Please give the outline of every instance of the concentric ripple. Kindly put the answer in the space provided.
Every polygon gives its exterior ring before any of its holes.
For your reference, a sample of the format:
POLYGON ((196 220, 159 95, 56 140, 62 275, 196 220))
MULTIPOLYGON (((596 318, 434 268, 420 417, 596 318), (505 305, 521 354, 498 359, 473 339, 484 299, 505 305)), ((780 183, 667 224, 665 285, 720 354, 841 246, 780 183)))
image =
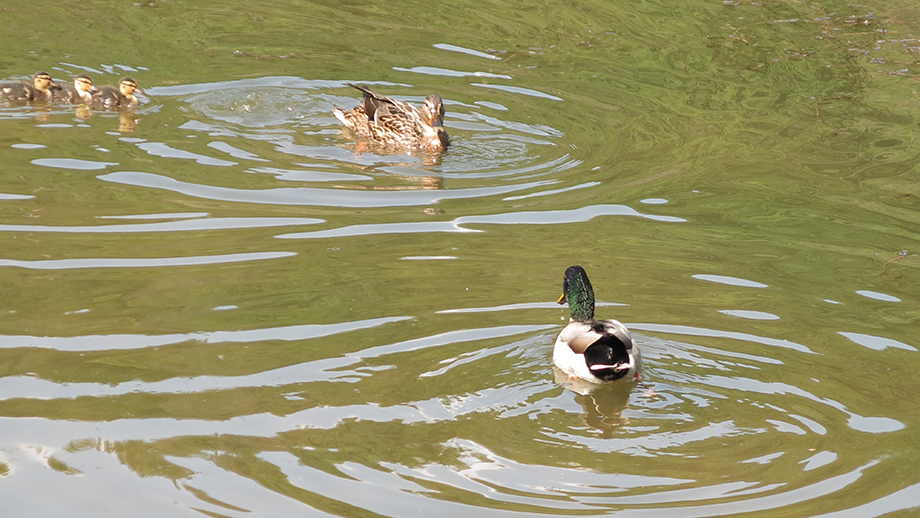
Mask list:
MULTIPOLYGON (((469 104, 452 100, 443 92, 446 111, 445 126, 452 137, 452 146, 434 169, 401 153, 390 155, 370 152, 345 154, 342 149, 355 150, 354 138, 341 129, 331 112, 333 107, 351 108, 360 102, 360 93, 348 87, 346 83, 355 82, 402 100, 419 105, 427 92, 416 95, 398 95, 398 92, 411 92, 412 86, 407 84, 366 81, 337 81, 311 80, 293 77, 265 77, 263 78, 182 86, 150 88, 151 95, 176 98, 203 119, 184 125, 188 130, 208 132, 212 137, 240 137, 247 140, 266 141, 274 145, 276 151, 289 154, 293 160, 310 160, 315 167, 319 161, 327 167, 335 166, 329 159, 347 162, 346 167, 369 166, 380 173, 413 176, 435 175, 447 178, 489 178, 545 175, 575 167, 581 162, 558 151, 558 141, 565 133, 543 124, 535 124, 514 120, 508 108, 498 103, 469 104)), ((269 150, 260 152, 246 151, 245 160, 265 160, 269 150)))

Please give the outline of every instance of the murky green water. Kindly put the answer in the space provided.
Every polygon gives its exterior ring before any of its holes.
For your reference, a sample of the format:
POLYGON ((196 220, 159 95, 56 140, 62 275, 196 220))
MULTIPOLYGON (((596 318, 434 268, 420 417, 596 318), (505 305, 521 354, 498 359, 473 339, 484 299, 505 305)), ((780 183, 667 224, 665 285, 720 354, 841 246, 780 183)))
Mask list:
POLYGON ((920 510, 920 421, 916 409, 918 357, 918 67, 920 10, 906 1, 871 5, 780 2, 394 3, 110 1, 0 8, 6 40, 0 75, 7 81, 48 69, 60 82, 87 72, 101 85, 131 74, 148 93, 136 115, 79 112, 61 107, 0 107, 0 287, 0 506, 16 516, 596 516, 908 516, 920 510), (641 382, 577 394, 555 382, 550 350, 567 312, 555 304, 565 267, 584 265, 598 293, 598 316, 619 318, 633 329, 646 363, 641 382), (440 159, 367 153, 340 131, 330 109, 358 102, 350 81, 417 103, 435 91, 444 98, 453 146, 440 159))

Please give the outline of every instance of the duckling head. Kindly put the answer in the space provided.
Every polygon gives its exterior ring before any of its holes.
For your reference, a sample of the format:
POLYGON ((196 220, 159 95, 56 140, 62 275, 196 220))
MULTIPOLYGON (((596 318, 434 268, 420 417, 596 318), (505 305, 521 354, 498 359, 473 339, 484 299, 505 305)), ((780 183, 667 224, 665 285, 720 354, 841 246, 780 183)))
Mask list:
POLYGON ((79 75, 74 78, 74 89, 81 93, 91 94, 95 91, 94 86, 93 80, 89 76, 83 75, 79 75))
POLYGON ((125 77, 120 80, 119 85, 119 92, 126 97, 133 98, 136 91, 143 91, 138 88, 137 82, 133 79, 129 77, 125 77))
POLYGON ((51 75, 46 72, 37 72, 33 77, 33 85, 35 89, 45 92, 50 88, 59 86, 53 82, 51 75))

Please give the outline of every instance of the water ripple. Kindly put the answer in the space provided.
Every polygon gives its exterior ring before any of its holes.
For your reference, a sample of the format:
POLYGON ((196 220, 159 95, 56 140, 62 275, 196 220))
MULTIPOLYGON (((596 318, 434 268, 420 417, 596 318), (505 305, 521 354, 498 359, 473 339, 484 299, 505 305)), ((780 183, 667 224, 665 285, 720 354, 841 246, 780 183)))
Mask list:
POLYGON ((8 225, 0 225, 0 232, 30 232, 53 233, 96 233, 100 234, 191 231, 227 229, 262 228, 319 224, 325 220, 310 218, 202 218, 167 222, 111 225, 79 226, 8 225))
POLYGON ((521 212, 476 216, 462 216, 451 221, 433 222, 415 222, 355 225, 334 229, 279 235, 275 237, 283 239, 309 239, 368 235, 448 232, 468 233, 482 231, 463 227, 462 225, 479 224, 493 224, 506 225, 529 224, 539 225, 562 224, 585 221, 601 216, 634 216, 662 222, 681 222, 686 220, 675 217, 643 214, 630 207, 621 205, 594 205, 577 209, 533 212, 521 212))
POLYGON ((789 349, 801 352, 813 354, 817 354, 810 350, 807 346, 787 340, 781 340, 744 333, 725 331, 681 325, 657 324, 633 323, 628 325, 630 329, 650 331, 697 336, 721 337, 758 343, 765 345, 789 349))
MULTIPOLYGON (((469 179, 504 177, 532 173, 545 175, 576 167, 582 160, 554 156, 536 147, 554 146, 566 133, 548 125, 496 117, 494 111, 501 111, 503 116, 512 115, 508 108, 499 103, 487 100, 469 104, 449 98, 443 99, 447 109, 445 125, 452 137, 452 146, 442 157, 411 156, 404 152, 361 152, 352 135, 342 130, 331 112, 333 107, 351 107, 359 102, 357 95, 346 83, 357 82, 404 101, 421 104, 424 95, 399 95, 399 91, 413 86, 408 84, 360 80, 325 81, 290 77, 263 77, 252 79, 201 84, 150 88, 151 95, 180 97, 190 110, 203 116, 205 120, 190 120, 182 124, 182 129, 206 132, 209 138, 234 137, 270 142, 276 152, 296 157, 305 157, 337 167, 353 164, 403 176, 437 176, 469 179), (299 138, 293 127, 302 128, 307 138, 299 138)), ((193 159, 204 164, 230 166, 232 162, 188 152, 160 143, 139 142, 139 146, 148 152, 166 158, 193 159)), ((268 161, 268 155, 220 141, 212 141, 206 145, 239 160, 268 161)), ((504 78, 509 76, 480 72, 469 73, 424 66, 404 70, 411 72, 452 76, 475 75, 504 78)), ((480 87, 499 88, 511 94, 558 100, 562 99, 528 88, 512 86, 473 84, 480 87)))
POLYGON ((248 330, 203 332, 160 335, 131 335, 127 334, 60 337, 13 335, 0 335, 0 348, 5 349, 21 347, 40 348, 71 352, 90 351, 142 349, 176 344, 189 341, 197 341, 210 344, 225 343, 245 343, 269 340, 294 341, 319 338, 354 330, 376 327, 385 324, 407 320, 413 317, 398 316, 377 318, 331 324, 309 324, 248 330))
POLYGON ((837 333, 847 338, 853 342, 873 350, 881 351, 890 347, 891 348, 917 352, 917 348, 893 339, 881 337, 860 333, 846 332, 841 331, 837 333))
POLYGON ((225 167, 237 165, 238 163, 219 159, 175 148, 164 143, 158 142, 139 142, 136 146, 153 156, 167 158, 189 160, 193 160, 202 165, 218 166, 225 167))
POLYGON ((466 72, 458 71, 436 67, 421 66, 411 68, 393 67, 393 70, 404 72, 450 77, 480 77, 504 79, 512 80, 511 76, 478 71, 476 72, 466 72))
MULTIPOLYGON (((849 472, 801 487, 769 495, 743 500, 733 499, 729 502, 691 506, 667 507, 667 515, 681 518, 696 518, 735 515, 742 513, 773 510, 816 499, 841 491, 853 484, 863 476, 863 471, 875 466, 880 461, 871 461, 849 472)), ((636 518, 660 516, 661 509, 626 509, 616 515, 630 518, 636 518)))
POLYGON ((100 162, 69 158, 40 158, 32 161, 33 164, 45 167, 79 170, 95 170, 106 169, 107 167, 120 165, 118 163, 106 162, 100 162))
POLYGON ((116 172, 97 177, 104 181, 165 190, 205 199, 251 203, 347 207, 382 207, 427 205, 436 203, 441 200, 472 198, 497 195, 524 190, 548 184, 548 180, 505 186, 444 190, 385 191, 374 191, 299 187, 295 188, 280 188, 257 190, 210 186, 180 181, 165 176, 140 172, 116 172))
POLYGON ((555 101, 564 101, 564 99, 553 95, 538 91, 534 89, 516 86, 476 83, 472 83, 473 86, 501 90, 506 92, 525 95, 535 97, 543 98, 555 101))
POLYGON ((492 60, 501 60, 501 58, 493 55, 467 48, 455 45, 445 43, 433 44, 433 46, 438 49, 467 54, 472 56, 484 58, 492 60))
POLYGON ((120 258, 116 259, 100 258, 25 261, 19 260, 0 259, 0 267, 6 266, 40 270, 54 270, 96 268, 146 268, 207 265, 233 263, 289 257, 297 255, 293 252, 255 252, 251 253, 229 254, 206 256, 178 257, 166 258, 120 258))

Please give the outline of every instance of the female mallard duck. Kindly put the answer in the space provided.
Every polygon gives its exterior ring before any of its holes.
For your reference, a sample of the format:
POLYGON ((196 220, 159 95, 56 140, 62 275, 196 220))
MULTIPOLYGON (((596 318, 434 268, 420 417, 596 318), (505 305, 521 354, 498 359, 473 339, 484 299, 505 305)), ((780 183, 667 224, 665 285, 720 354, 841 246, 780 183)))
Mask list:
POLYGON ((93 85, 93 80, 89 77, 85 75, 79 75, 74 78, 73 85, 66 84, 61 85, 59 89, 53 90, 53 100, 71 104, 82 104, 92 102, 94 90, 93 85))
POLYGON ((113 86, 102 86, 93 93, 93 101, 94 105, 104 108, 111 108, 134 109, 139 105, 139 99, 133 94, 137 91, 141 91, 138 87, 137 82, 128 76, 121 79, 117 88, 113 86))
POLYGON ((21 82, 16 82, 0 84, 0 97, 7 100, 14 101, 44 101, 51 100, 52 96, 52 89, 60 88, 53 81, 51 75, 45 72, 39 72, 32 78, 32 84, 21 82))
POLYGON ((444 109, 442 99, 436 95, 427 96, 422 107, 418 108, 402 101, 379 95, 363 87, 347 83, 364 93, 363 102, 352 110, 333 109, 333 113, 342 124, 361 136, 366 137, 377 144, 430 151, 443 151, 449 144, 449 138, 443 127, 444 109))
POLYGON ((584 269, 579 266, 571 266, 565 272, 563 286, 563 295, 557 300, 560 304, 568 302, 571 315, 569 323, 560 333, 555 343, 553 357, 554 364, 571 377, 599 383, 621 380, 637 379, 640 366, 640 354, 637 346, 626 327, 617 320, 594 320, 595 301, 593 289, 584 269))

